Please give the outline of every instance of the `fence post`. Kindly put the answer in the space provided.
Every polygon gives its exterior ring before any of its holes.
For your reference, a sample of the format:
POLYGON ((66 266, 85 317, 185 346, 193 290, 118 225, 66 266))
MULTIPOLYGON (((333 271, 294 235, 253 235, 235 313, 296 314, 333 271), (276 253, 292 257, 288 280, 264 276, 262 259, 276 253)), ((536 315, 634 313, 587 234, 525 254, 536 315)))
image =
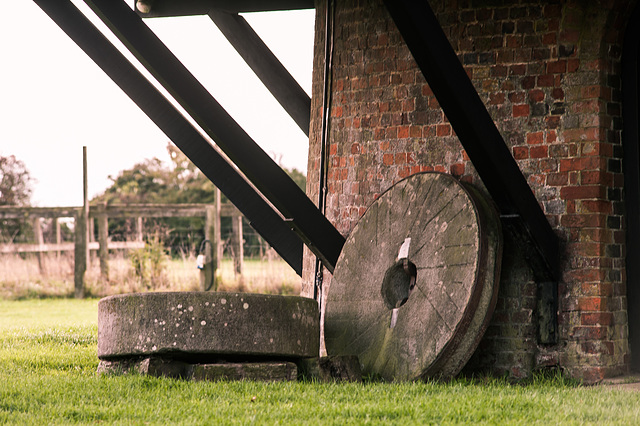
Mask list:
POLYGON ((99 257, 101 277, 108 281, 109 279, 108 250, 108 219, 106 203, 99 203, 97 216, 98 222, 98 230, 99 252, 98 250, 99 257))
POLYGON ((42 248, 43 250, 44 241, 41 224, 41 217, 35 217, 32 222, 33 231, 34 235, 35 242, 39 247, 36 253, 39 269, 39 271, 42 275, 44 272, 43 255, 42 248))
POLYGON ((142 217, 137 217, 136 220, 136 241, 140 242, 143 241, 143 222, 142 217))
POLYGON ((218 267, 220 267, 223 259, 223 248, 221 236, 221 192, 216 186, 215 193, 215 204, 214 226, 215 228, 214 233, 214 237, 215 243, 214 248, 216 251, 216 257, 218 260, 218 267))
POLYGON ((200 254, 205 255, 204 266, 200 273, 200 282, 202 291, 207 291, 211 290, 216 291, 218 286, 216 272, 219 266, 218 253, 217 249, 219 242, 216 238, 216 209, 215 205, 205 207, 205 240, 209 241, 210 245, 203 244, 205 252, 200 254))
POLYGON ((75 216, 75 239, 74 262, 74 294, 76 298, 84 298, 84 279, 87 266, 87 257, 86 253, 87 249, 87 240, 86 223, 83 209, 78 209, 75 216))
MULTIPOLYGON (((55 229, 55 242, 58 248, 62 241, 61 234, 61 230, 60 219, 61 218, 57 217, 54 219, 55 229)), ((61 254, 61 250, 56 250, 56 258, 59 260, 61 254)))
POLYGON ((244 255, 243 250, 243 238, 242 215, 232 217, 232 239, 234 258, 234 269, 236 274, 242 275, 243 265, 243 259, 244 255))

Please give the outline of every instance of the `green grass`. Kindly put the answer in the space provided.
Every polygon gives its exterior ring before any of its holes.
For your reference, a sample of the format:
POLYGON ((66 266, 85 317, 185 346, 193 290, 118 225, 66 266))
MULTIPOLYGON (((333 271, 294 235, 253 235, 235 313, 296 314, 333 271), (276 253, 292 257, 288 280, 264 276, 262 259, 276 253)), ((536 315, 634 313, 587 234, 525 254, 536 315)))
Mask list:
POLYGON ((0 424, 72 424, 76 423, 133 424, 362 424, 487 423, 492 424, 555 423, 574 424, 637 424, 640 420, 640 394, 601 387, 580 387, 559 377, 535 378, 525 385, 512 385, 501 379, 459 380, 449 384, 433 383, 396 384, 373 382, 362 384, 328 384, 304 382, 277 384, 246 382, 194 382, 139 376, 96 376, 97 359, 96 355, 96 300, 45 299, 41 300, 0 301, 0 424))

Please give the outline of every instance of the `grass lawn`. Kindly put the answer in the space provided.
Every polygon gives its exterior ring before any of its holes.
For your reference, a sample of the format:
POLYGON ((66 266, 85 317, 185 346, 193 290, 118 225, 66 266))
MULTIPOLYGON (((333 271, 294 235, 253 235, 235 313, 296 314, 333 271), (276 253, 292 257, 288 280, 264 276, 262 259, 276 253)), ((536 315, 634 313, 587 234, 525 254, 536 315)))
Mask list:
POLYGON ((319 424, 348 424, 501 423, 636 424, 640 423, 640 393, 613 390, 603 387, 578 387, 560 378, 531 380, 527 385, 511 385, 501 380, 460 380, 449 384, 431 383, 396 384, 373 382, 361 384, 330 384, 303 382, 278 384, 246 382, 194 382, 138 376, 96 376, 97 300, 44 299, 44 300, 0 301, 0 424, 69 424, 73 423, 140 424, 319 424))

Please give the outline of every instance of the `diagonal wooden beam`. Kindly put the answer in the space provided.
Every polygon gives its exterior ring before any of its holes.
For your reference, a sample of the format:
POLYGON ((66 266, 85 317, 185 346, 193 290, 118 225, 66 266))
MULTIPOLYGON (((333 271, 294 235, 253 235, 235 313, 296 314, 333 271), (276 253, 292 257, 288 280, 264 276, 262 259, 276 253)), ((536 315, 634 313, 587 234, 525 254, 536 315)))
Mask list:
POLYGON ((210 10, 208 15, 231 44, 281 105, 305 134, 309 137, 311 99, 258 35, 242 16, 217 10, 210 10))
POLYGON ((515 160, 469 78, 427 1, 397 0, 384 0, 385 5, 458 137, 488 191, 499 208, 506 228, 517 235, 518 240, 525 240, 524 249, 530 248, 527 254, 534 273, 539 281, 552 281, 559 278, 559 246, 558 239, 515 160))
POLYGON ((188 121, 87 19, 69 0, 33 0, 37 5, 91 58, 194 163, 229 199, 248 219, 255 228, 299 275, 302 270, 302 242, 296 233, 292 231, 288 223, 279 215, 226 159, 214 149, 204 137, 188 121))
POLYGON ((175 56, 146 25, 139 16, 122 1, 104 0, 84 0, 131 52, 184 109, 248 179, 287 220, 303 241, 329 270, 333 271, 345 239, 297 185, 251 138, 233 119, 175 56))

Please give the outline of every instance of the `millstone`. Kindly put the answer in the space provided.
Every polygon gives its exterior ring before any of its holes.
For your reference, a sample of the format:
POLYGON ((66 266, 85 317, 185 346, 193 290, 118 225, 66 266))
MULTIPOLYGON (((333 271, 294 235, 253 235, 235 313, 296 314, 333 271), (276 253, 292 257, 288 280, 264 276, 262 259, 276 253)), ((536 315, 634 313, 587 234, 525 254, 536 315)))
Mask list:
POLYGON ((358 355, 364 374, 378 375, 388 380, 402 381, 431 377, 449 377, 457 374, 470 358, 485 330, 495 305, 501 255, 502 237, 499 219, 496 212, 478 191, 463 186, 451 176, 438 173, 422 173, 398 182, 370 206, 347 239, 336 266, 327 299, 325 318, 325 344, 328 355, 358 355))
POLYGON ((319 317, 317 303, 312 299, 300 297, 241 293, 205 292, 172 292, 168 293, 149 293, 112 296, 100 300, 98 307, 98 358, 106 360, 126 357, 165 356, 197 362, 213 362, 221 359, 230 361, 237 359, 291 359, 317 356, 319 351, 319 317))

